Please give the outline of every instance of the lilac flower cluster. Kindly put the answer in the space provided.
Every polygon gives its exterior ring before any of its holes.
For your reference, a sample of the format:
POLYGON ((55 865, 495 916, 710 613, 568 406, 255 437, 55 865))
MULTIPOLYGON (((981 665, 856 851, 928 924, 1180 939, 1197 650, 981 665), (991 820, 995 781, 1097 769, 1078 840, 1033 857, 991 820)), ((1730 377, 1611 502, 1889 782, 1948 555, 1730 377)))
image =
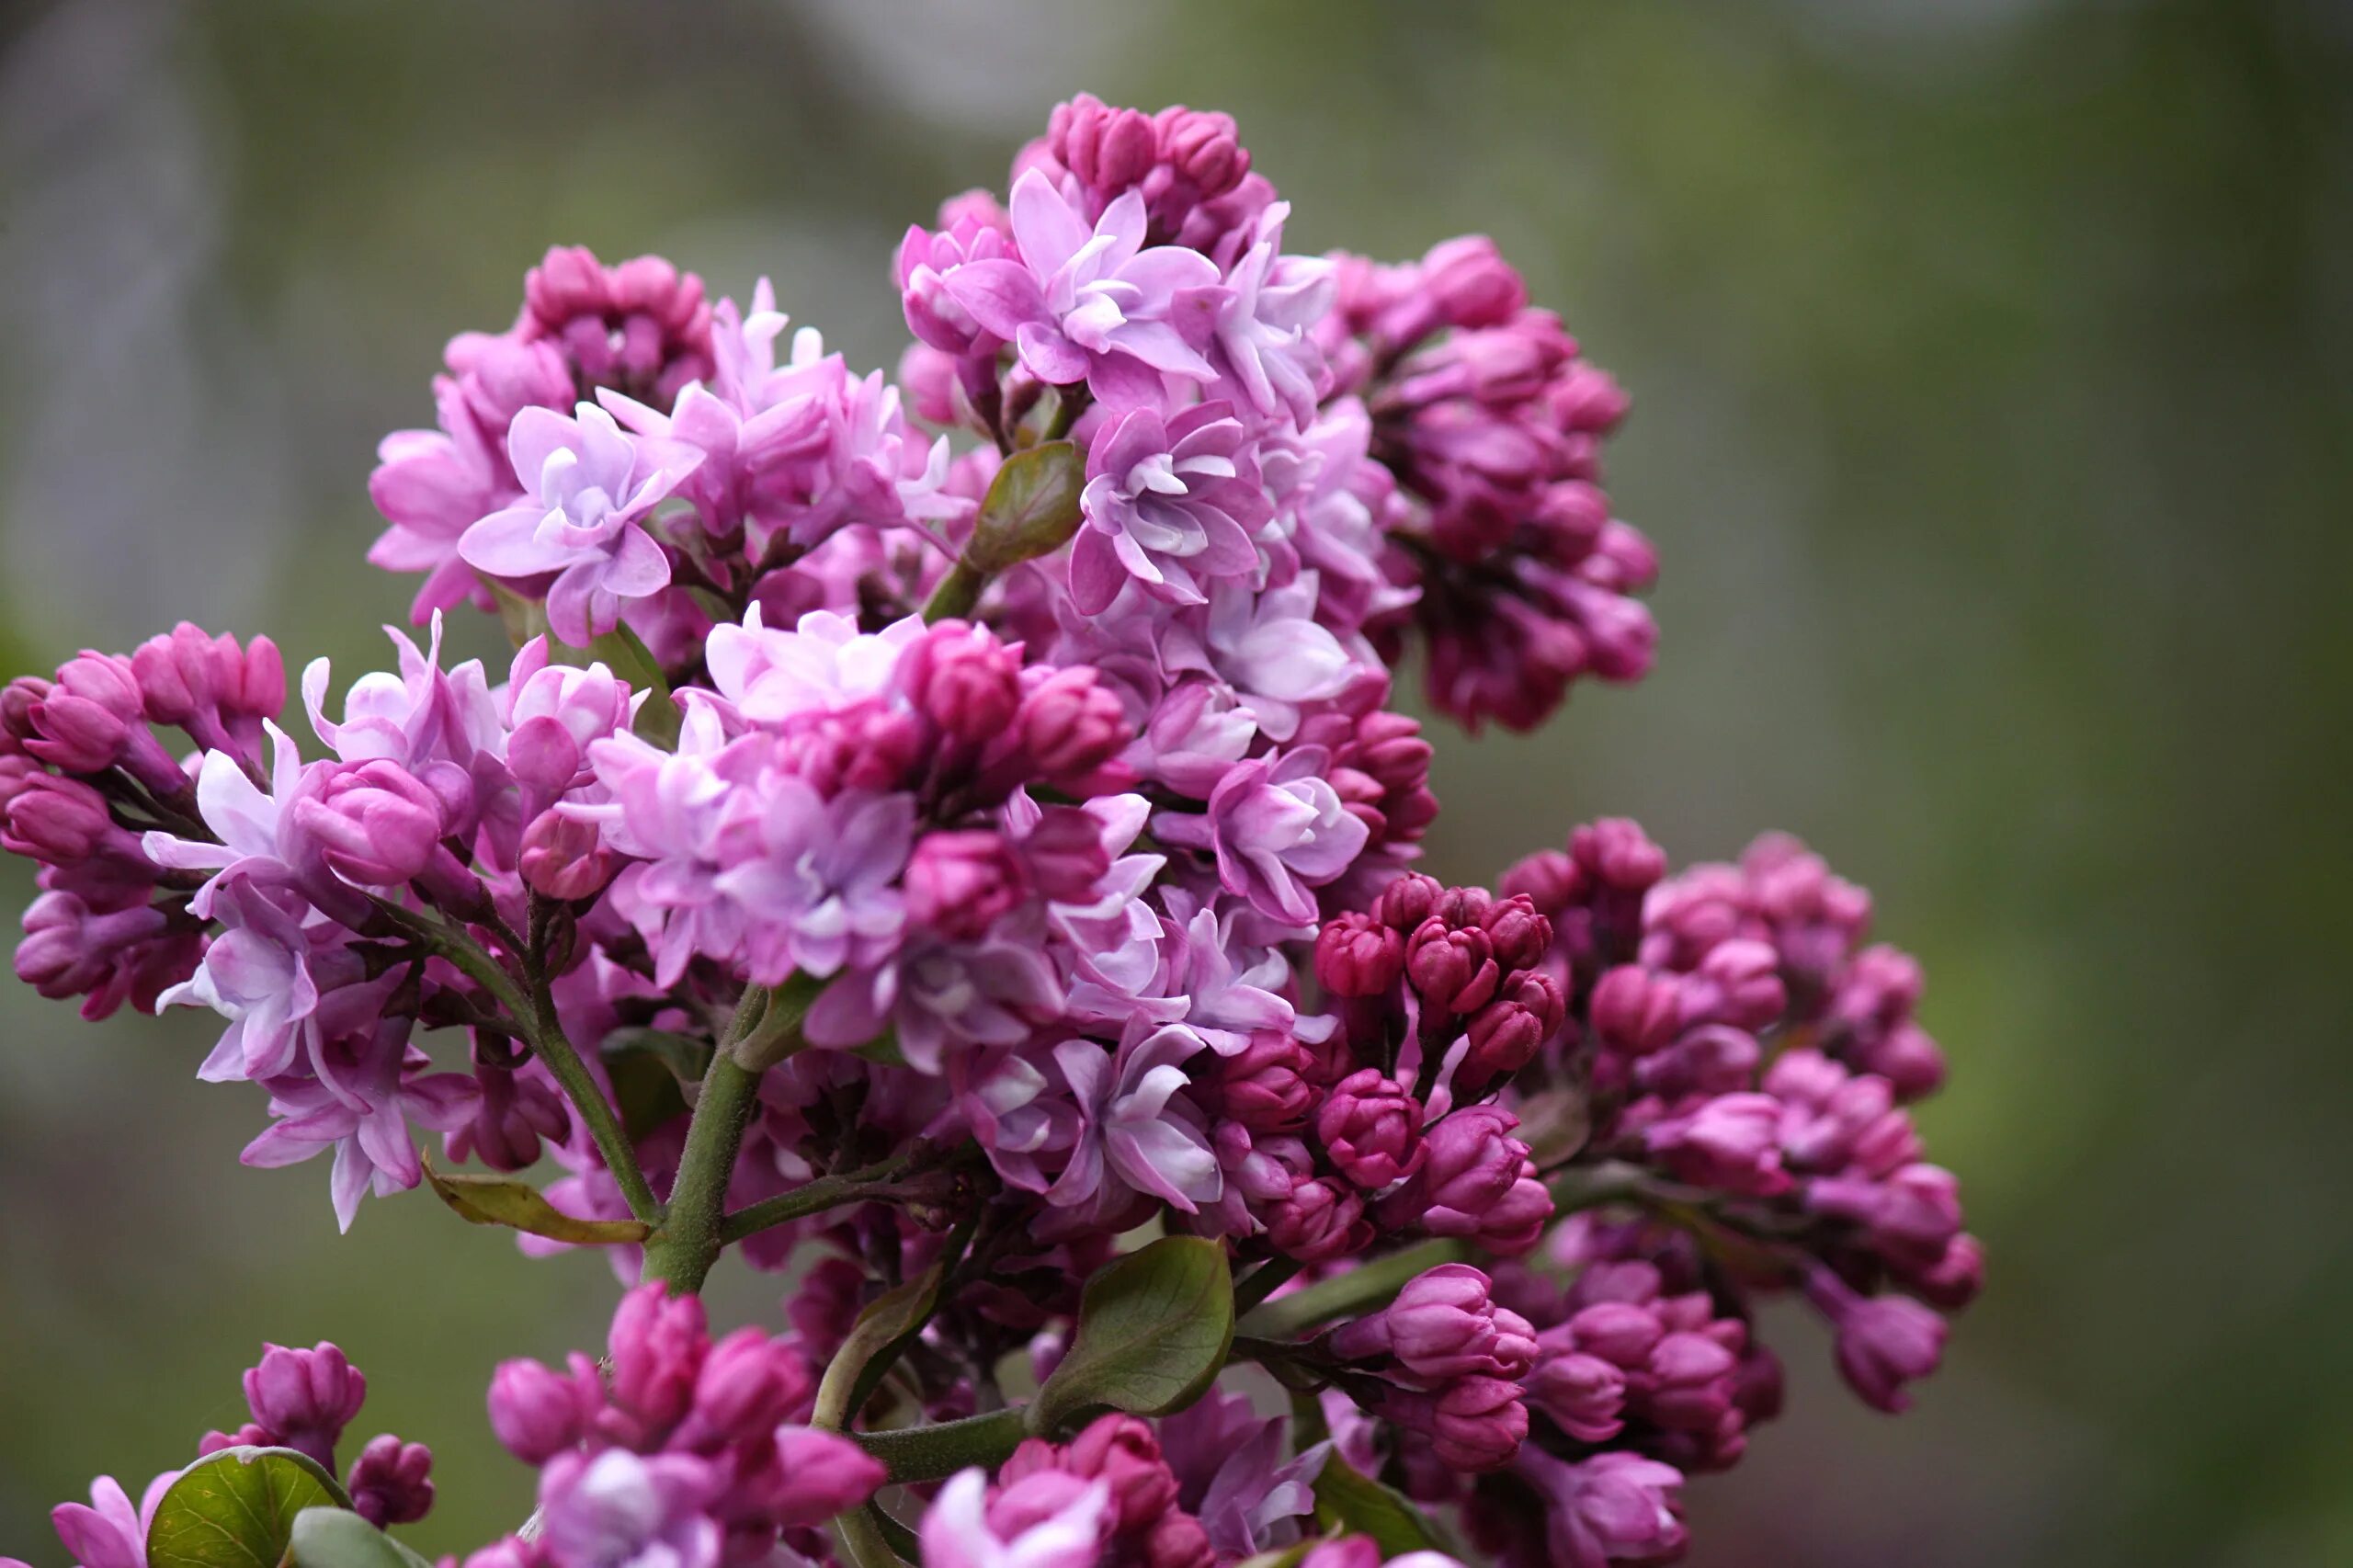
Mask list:
MULTIPOLYGON (((1484 239, 1451 240, 1402 267, 1285 250, 1289 209, 1222 114, 1125 109, 1079 96, 1016 158, 1006 193, 967 192, 904 235, 893 272, 912 345, 893 383, 793 333, 764 280, 739 304, 664 260, 549 251, 510 329, 454 338, 434 387, 438 427, 387 437, 369 489, 388 525, 369 559, 423 580, 392 664, 335 694, 324 660, 301 676, 313 756, 278 726, 287 687, 276 648, 179 628, 124 656, 90 653, 0 692, 0 843, 42 865, 17 968, 47 996, 210 1008, 225 1025, 197 1076, 258 1085, 270 1119, 243 1159, 277 1167, 332 1151, 334 1212, 420 1184, 534 1252, 601 1245, 627 1283, 605 1360, 504 1364, 489 1393, 493 1429, 538 1475, 539 1526, 474 1552, 464 1568, 715 1568, 917 1555, 932 1568, 1229 1568, 1269 1552, 1318 1568, 1380 1562, 1348 1501, 1373 1494, 1432 1544, 1390 1561, 1441 1568, 1454 1535, 1509 1564, 1658 1562, 1680 1553, 1687 1479, 1733 1464, 1781 1393, 1752 1304, 1794 1291, 1827 1318, 1846 1380, 1874 1406, 1900 1409, 1983 1276, 1949 1173, 1927 1162, 1906 1108, 1942 1081, 1911 959, 1865 939, 1870 901, 1787 839, 1679 876, 1632 823, 1597 822, 1480 890, 1414 870, 1437 806, 1420 724, 1392 709, 1392 666, 1418 644, 1432 705, 1467 725, 1533 726, 1584 676, 1632 681, 1651 661, 1651 546, 1608 513, 1597 457, 1625 401, 1484 239), (1232 1346, 1297 1395, 1289 1419, 1260 1418, 1234 1384, 1075 1426, 1015 1406, 1084 1337, 1089 1290, 1141 1226, 1216 1262, 1242 1323, 1232 1346), (712 1342, 697 1290, 726 1250, 795 1276, 786 1337, 747 1327, 712 1342), (441 656, 444 613, 494 609, 518 649, 504 672, 441 656)), ((208 1441, 289 1446, 326 1464, 365 1385, 326 1347, 271 1353, 248 1379, 254 1426, 208 1441)), ((381 1527, 423 1511, 429 1455, 380 1437, 348 1471, 354 1509, 381 1527)), ((143 1520, 113 1484, 60 1527, 88 1568, 143 1561, 143 1520)))

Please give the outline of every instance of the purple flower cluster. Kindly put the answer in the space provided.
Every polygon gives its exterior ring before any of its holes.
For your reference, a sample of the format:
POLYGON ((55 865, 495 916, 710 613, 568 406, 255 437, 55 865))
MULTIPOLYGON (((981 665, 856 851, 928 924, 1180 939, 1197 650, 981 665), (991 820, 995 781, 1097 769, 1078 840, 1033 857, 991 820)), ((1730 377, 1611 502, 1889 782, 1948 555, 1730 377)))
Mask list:
MULTIPOLYGON (((287 686, 276 648, 179 628, 124 656, 90 653, 0 691, 0 844, 41 864, 17 972, 89 1014, 196 1005, 225 1020, 197 1076, 258 1085, 271 1119, 243 1159, 277 1167, 331 1151, 335 1216, 426 1178, 419 1134, 495 1174, 559 1167, 543 1190, 476 1172, 436 1186, 467 1217, 515 1223, 530 1252, 600 1244, 627 1281, 606 1359, 502 1365, 489 1394, 494 1430, 537 1474, 541 1527, 477 1551, 465 1568, 732 1568, 835 1560, 820 1525, 876 1494, 884 1423, 1010 1433, 1008 1365, 1048 1375, 1072 1342, 1089 1281, 1146 1225, 1242 1281, 1239 1348, 1300 1395, 1292 1420, 1265 1420, 1231 1387, 1154 1421, 1120 1415, 1000 1445, 939 1486, 900 1548, 933 1568, 1227 1568, 1273 1553, 1314 1568, 1371 1568, 1381 1548, 1324 1524, 1373 1483, 1404 1491, 1511 1565, 1663 1562, 1683 1551, 1686 1480, 1732 1464, 1781 1395, 1753 1303, 1797 1293, 1828 1320, 1845 1378, 1872 1405, 1901 1409, 1984 1274, 1950 1174, 1927 1161, 1907 1108, 1942 1082, 1912 959, 1866 941, 1870 900, 1788 839, 1679 875, 1633 823, 1597 822, 1481 890, 1414 870, 1435 812, 1429 741, 1392 704, 1393 666, 1418 644, 1432 706, 1468 725, 1533 726, 1584 676, 1632 681, 1651 661, 1651 546, 1608 513, 1597 455, 1625 401, 1483 238, 1453 239, 1402 267, 1285 250, 1289 209, 1222 114, 1118 108, 1080 95, 1015 160, 1005 194, 969 192, 904 235, 893 273, 912 345, 892 384, 788 327, 765 280, 739 305, 665 261, 550 250, 508 331, 454 338, 434 387, 438 427, 387 437, 369 490, 389 525, 370 560, 424 579, 393 664, 335 695, 324 661, 299 682, 318 756, 278 728, 287 686), (786 1338, 749 1327, 712 1342, 696 1290, 722 1251, 796 1278, 786 1338), (495 609, 519 649, 506 671, 441 660, 443 613, 495 609), (878 1350, 870 1307, 925 1313, 878 1350)), ((365 1383, 330 1346, 265 1356, 240 1434, 329 1462, 365 1383)), ((430 1502, 429 1454, 381 1437, 347 1471, 358 1511, 402 1524, 430 1502)), ((58 1521, 85 1568, 135 1568, 147 1524, 111 1481, 58 1521)), ((893 1477, 927 1488, 979 1449, 893 1477)))
POLYGON ((528 1359, 501 1364, 488 1393, 492 1429, 516 1457, 539 1469, 540 1530, 533 1538, 511 1537, 472 1553, 467 1568, 608 1568, 630 1562, 679 1568, 733 1568, 776 1561, 779 1551, 823 1557, 815 1526, 868 1498, 883 1481, 883 1469, 846 1438, 805 1426, 817 1380, 794 1344, 748 1327, 712 1342, 699 1299, 669 1296, 657 1283, 629 1292, 615 1313, 603 1372, 590 1357, 575 1354, 562 1371, 528 1359))

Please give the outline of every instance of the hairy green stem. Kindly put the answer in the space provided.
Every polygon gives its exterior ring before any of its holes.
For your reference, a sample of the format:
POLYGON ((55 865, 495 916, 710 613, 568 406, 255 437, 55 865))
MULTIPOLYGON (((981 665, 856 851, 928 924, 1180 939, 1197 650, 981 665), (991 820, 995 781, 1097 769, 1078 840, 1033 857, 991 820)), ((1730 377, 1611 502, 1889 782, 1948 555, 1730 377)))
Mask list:
POLYGON ((483 987, 505 1008, 533 1054, 547 1066, 589 1131, 633 1217, 647 1223, 657 1223, 663 1211, 636 1160, 634 1149, 611 1104, 563 1029, 544 983, 532 985, 529 995, 513 975, 465 932, 437 918, 379 900, 375 902, 395 925, 483 987))
POLYGON ((743 1140, 757 1102, 758 1083, 765 1068, 746 1066, 735 1053, 756 1034, 774 1000, 767 987, 747 987, 729 1028, 712 1056, 695 1105, 664 1222, 645 1246, 643 1280, 664 1280, 676 1294, 696 1293, 725 1244, 722 1230, 725 1199, 743 1140))
POLYGON ((863 1505, 835 1517, 832 1524, 847 1559, 858 1568, 896 1568, 903 1560, 893 1551, 869 1507, 863 1505))
POLYGON ((998 1411, 937 1425, 852 1434, 850 1438, 886 1467, 892 1483, 909 1483, 940 1480, 975 1464, 994 1471, 1027 1436, 1025 1405, 1014 1405, 998 1411))
POLYGON ((724 1216, 719 1233, 722 1244, 731 1244, 774 1226, 843 1205, 892 1195, 892 1183, 907 1170, 911 1160, 903 1155, 856 1170, 816 1178, 790 1192, 756 1202, 724 1216))
POLYGON ((938 585, 922 609, 922 619, 927 624, 949 619, 963 619, 970 616, 989 579, 989 574, 960 558, 938 585))
POLYGON ((1467 1258, 1470 1249, 1458 1240, 1435 1240, 1384 1257, 1256 1307, 1237 1326, 1237 1332, 1269 1340, 1288 1339, 1336 1319, 1358 1315, 1392 1299, 1406 1283, 1433 1267, 1467 1258))

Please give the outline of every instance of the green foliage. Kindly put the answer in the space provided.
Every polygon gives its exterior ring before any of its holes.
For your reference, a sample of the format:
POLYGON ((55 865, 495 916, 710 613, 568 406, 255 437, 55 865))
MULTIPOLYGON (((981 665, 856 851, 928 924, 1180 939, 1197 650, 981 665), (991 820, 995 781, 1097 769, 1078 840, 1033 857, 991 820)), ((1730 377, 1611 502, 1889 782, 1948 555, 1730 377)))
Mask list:
POLYGON ((427 1159, 423 1162, 426 1177, 435 1193, 455 1212, 473 1224, 506 1226, 557 1241, 578 1244, 625 1244, 643 1242, 652 1232, 649 1226, 638 1221, 606 1221, 584 1219, 560 1211, 534 1187, 516 1177, 488 1174, 442 1173, 427 1159))
POLYGON ((332 1475, 308 1456, 284 1448, 235 1447, 215 1453, 190 1466, 160 1499, 148 1535, 148 1568, 277 1568, 286 1555, 299 1515, 307 1509, 348 1509, 349 1498, 332 1475))
POLYGON ((1199 1237, 1165 1237, 1104 1265, 1086 1285, 1074 1343, 1030 1406, 1030 1426, 1040 1434, 1054 1431, 1090 1410, 1105 1407, 1153 1416, 1182 1409, 1199 1397, 1224 1364, 1233 1334, 1232 1278, 1223 1244, 1199 1237))
POLYGON ((1073 441, 1054 440, 1018 451, 1006 459, 991 484, 963 557, 974 569, 992 574, 1053 551, 1071 539, 1080 522, 1079 499, 1085 482, 1085 460, 1073 441))
POLYGON ((295 1517, 291 1534, 290 1558, 292 1568, 432 1568, 428 1561, 356 1514, 340 1508, 314 1507, 305 1509, 295 1517))

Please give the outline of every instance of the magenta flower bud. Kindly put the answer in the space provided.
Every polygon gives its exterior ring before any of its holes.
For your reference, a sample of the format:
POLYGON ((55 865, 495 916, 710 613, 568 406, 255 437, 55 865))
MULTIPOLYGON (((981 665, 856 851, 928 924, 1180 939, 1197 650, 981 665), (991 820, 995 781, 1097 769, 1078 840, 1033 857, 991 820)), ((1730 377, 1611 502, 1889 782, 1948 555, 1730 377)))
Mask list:
POLYGON ((5 829, 0 829, 0 847, 53 865, 74 865, 112 848, 138 857, 137 846, 114 822, 99 791, 80 780, 51 776, 32 777, 8 804, 5 829))
POLYGON ((1516 895, 1491 902, 1479 922, 1488 933, 1495 960, 1506 971, 1527 969, 1539 961, 1552 943, 1552 933, 1551 922, 1536 910, 1531 901, 1524 895, 1516 895))
POLYGON ((1560 1028, 1566 1012, 1557 983, 1544 971, 1530 970, 1507 980, 1504 992, 1472 1017, 1467 1028, 1471 1047, 1461 1070, 1465 1086, 1479 1086, 1513 1074, 1531 1061, 1545 1040, 1560 1028))
POLYGON ((1201 200, 1212 200, 1232 191, 1250 170, 1250 153, 1239 143, 1235 121, 1227 114, 1173 106, 1155 116, 1159 157, 1197 191, 1201 200))
POLYGON ((1329 1343, 1334 1353, 1352 1360, 1389 1355, 1409 1374, 1433 1384, 1472 1374, 1516 1379, 1528 1370, 1538 1351, 1533 1334, 1524 1318, 1491 1303, 1489 1277, 1467 1264, 1447 1264, 1429 1269, 1407 1283, 1381 1313, 1344 1325, 1333 1333, 1329 1343))
POLYGON ((1420 266, 1419 285, 1429 294, 1434 312, 1446 325, 1472 329, 1499 326, 1507 323, 1528 303, 1525 284, 1514 267, 1504 260, 1489 237, 1473 233, 1440 242, 1427 253, 1420 266))
POLYGON ((1076 778, 1096 770, 1117 756, 1132 736, 1120 702, 1091 666, 1075 665, 1058 669, 1025 695, 1014 726, 1022 749, 1040 777, 1051 780, 1076 778))
POLYGON ((1297 1181, 1288 1196, 1273 1201, 1267 1215, 1268 1243, 1284 1255, 1306 1263, 1327 1262, 1360 1250, 1372 1240, 1372 1225, 1365 1219, 1361 1199, 1328 1179, 1307 1176, 1297 1181))
POLYGON ((1403 1085, 1369 1067, 1350 1074, 1335 1086, 1317 1113, 1316 1132, 1335 1164, 1353 1183, 1369 1191, 1381 1191, 1419 1169, 1426 1156, 1420 1137, 1424 1108, 1403 1085))
POLYGON ((1459 1379, 1436 1394, 1400 1391, 1381 1403, 1380 1413, 1428 1437, 1440 1462, 1453 1469, 1476 1474, 1504 1468, 1518 1451, 1528 1434, 1528 1419, 1520 1388, 1516 1382, 1476 1375, 1459 1379))
POLYGON ((786 1309, 788 1320, 811 1356, 820 1360, 829 1360, 844 1342, 862 1306, 860 1293, 868 1278, 862 1266, 848 1258, 829 1256, 815 1261, 802 1277, 799 1290, 790 1298, 786 1309))
POLYGON ((156 722, 185 726, 209 720, 221 705, 223 693, 238 694, 243 683, 242 661, 194 625, 184 620, 170 632, 149 638, 130 657, 145 715, 156 722))
POLYGON ((911 920, 959 939, 976 938, 1023 902, 1029 889, 1021 859, 1000 835, 986 829, 933 832, 917 844, 904 874, 907 913, 911 920))
POLYGON ((685 1416, 692 1404, 697 1381, 708 1346, 706 1316, 699 1297, 673 1296, 657 1281, 630 1290, 617 1309, 609 1332, 610 1387, 614 1403, 640 1437, 656 1442, 685 1416))
MULTIPOLYGON (((511 1535, 469 1553, 462 1561, 462 1568, 546 1568, 546 1558, 536 1545, 511 1535)), ((454 1560, 445 1557, 441 1562, 445 1568, 454 1560)))
POLYGON ((1021 706, 1018 655, 984 629, 950 621, 934 627, 904 655, 901 676, 910 700, 940 730, 965 742, 983 742, 1002 733, 1021 706))
POLYGON ((1908 1020, 1894 1027, 1876 1043, 1851 1051, 1860 1068, 1891 1083, 1900 1102, 1915 1101, 1932 1093, 1942 1085, 1948 1069, 1944 1055, 1931 1037, 1915 1024, 1908 1020))
POLYGON ((1138 109, 1108 107, 1092 95, 1083 93, 1054 108, 1049 120, 1047 145, 1053 157, 1087 187, 1107 198, 1142 181, 1152 166, 1159 147, 1153 119, 1138 109))
POLYGON ((1318 933, 1314 952, 1315 977, 1330 995, 1344 997, 1370 997, 1387 992, 1404 970, 1405 940, 1398 931, 1369 914, 1346 913, 1325 923, 1318 933))
POLYGON ((1704 1023, 1722 1023, 1750 1030, 1761 1029, 1779 1019, 1789 1000, 1779 972, 1779 956, 1770 943, 1735 938, 1711 948, 1694 972, 1681 978, 1678 1021, 1687 1028, 1704 1023))
POLYGON ((1522 1257, 1535 1248, 1556 1211, 1549 1188, 1537 1176, 1533 1161, 1523 1158, 1518 1176, 1500 1199, 1487 1210, 1472 1238, 1487 1251, 1500 1257, 1522 1257))
POLYGON ((1788 1189, 1791 1180, 1781 1165, 1779 1102, 1768 1094, 1734 1093, 1703 1100, 1692 1110, 1654 1123, 1645 1133, 1646 1148, 1680 1179, 1695 1184, 1753 1196, 1769 1196, 1788 1189))
POLYGON ((0 732, 19 744, 37 738, 41 733, 34 716, 37 709, 55 689, 51 682, 38 676, 23 676, 15 678, 0 688, 0 732))
MULTIPOLYGON (((1384 1556, 1380 1545, 1370 1537, 1361 1534, 1326 1540, 1315 1546, 1300 1561, 1299 1568, 1381 1568, 1384 1556)), ((1437 1568, 1437 1564, 1428 1562, 1415 1563, 1408 1562, 1407 1568, 1437 1568)), ((1427 1558, 1432 1553, 1411 1554, 1427 1558)))
POLYGON ((1020 840, 1020 858, 1040 894, 1053 903, 1088 902, 1111 864, 1111 856, 1103 840, 1103 825, 1084 811, 1068 807, 1046 808, 1036 825, 1020 840))
POLYGON ((1807 1278, 1806 1293, 1830 1321, 1836 1335, 1835 1358, 1841 1375, 1867 1403, 1884 1412, 1901 1413, 1913 1403, 1904 1385, 1932 1374, 1938 1367, 1949 1325, 1930 1308, 1903 1296, 1862 1297, 1824 1268, 1818 1267, 1807 1278))
POLYGON ((1279 1030, 1254 1031, 1242 1051, 1217 1059, 1208 1088, 1220 1113, 1256 1132, 1283 1131, 1299 1126, 1314 1101, 1314 1091, 1307 1077, 1311 1062, 1306 1050, 1289 1033, 1279 1030))
POLYGON ((272 639, 257 634, 245 645, 240 675, 233 692, 223 692, 221 701, 224 710, 237 716, 256 720, 276 719, 283 710, 287 690, 283 656, 272 639))
POLYGON ((1575 1351, 1546 1356, 1525 1381, 1527 1400, 1574 1438, 1587 1443, 1603 1443, 1622 1431, 1626 1392, 1626 1376, 1619 1366, 1594 1354, 1575 1351))
POLYGON ((1195 1516, 1172 1507, 1152 1522, 1141 1540, 1131 1547, 1141 1568, 1215 1568, 1219 1559, 1204 1526, 1195 1516))
POLYGON ((1449 928, 1442 915, 1435 914, 1416 929, 1407 944, 1406 975, 1425 1003, 1432 1010, 1466 1014, 1474 1012, 1494 997, 1503 973, 1495 960, 1488 934, 1479 928, 1449 928))
POLYGON ((1624 964, 1606 971, 1595 985, 1588 1010, 1596 1040, 1605 1049, 1629 1056, 1644 1056, 1664 1047, 1674 1038, 1680 1014, 1680 993, 1674 981, 1638 964, 1624 964))
POLYGON ((1653 1306, 1630 1301, 1604 1300, 1580 1309, 1570 1320, 1567 1328, 1576 1347, 1628 1370, 1646 1368, 1665 1332, 1653 1306))
POLYGON ((432 864, 445 828, 444 805, 430 787, 396 763, 377 759, 329 771, 315 793, 294 803, 295 825, 319 842, 328 866, 346 880, 368 887, 395 886, 416 879, 432 864))
POLYGON ((704 1360, 697 1381, 688 1446, 707 1452, 778 1427, 813 1392, 809 1370, 799 1352, 756 1327, 745 1327, 714 1343, 704 1360))
POLYGON ((1698 1333, 1677 1333, 1665 1335, 1653 1351, 1648 1369, 1649 1378, 1642 1394, 1643 1415, 1656 1426, 1674 1431, 1710 1433, 1718 1428, 1733 1407, 1738 1361, 1735 1352, 1714 1339, 1698 1333))
POLYGON ((1416 1186, 1428 1204, 1422 1221, 1434 1234, 1466 1236, 1477 1233, 1487 1212, 1510 1193, 1529 1153, 1525 1145, 1508 1135, 1518 1126, 1516 1117, 1497 1106, 1477 1105, 1456 1110, 1431 1126, 1423 1140, 1427 1161, 1416 1186))
POLYGON ((1981 1293, 1984 1281, 1985 1261, 1982 1244, 1973 1236, 1965 1233, 1954 1236, 1937 1263, 1909 1278, 1911 1288, 1932 1305, 1949 1313, 1965 1308, 1981 1293))
POLYGON ((1401 933, 1414 932, 1428 920, 1437 907, 1443 887, 1435 879, 1420 873, 1407 873, 1389 884, 1376 900, 1372 911, 1373 918, 1401 933))
POLYGON ((778 1522, 788 1528, 813 1527, 870 1499, 888 1477, 885 1467, 841 1435, 788 1424, 774 1433, 779 1462, 788 1485, 775 1510, 778 1522))
POLYGON ((323 1341, 308 1351, 267 1344, 259 1363, 244 1373, 244 1390, 254 1419, 277 1437, 280 1445, 300 1450, 332 1469, 335 1444, 365 1401, 367 1381, 334 1344, 323 1341))
POLYGON ((25 749, 30 756, 69 773, 96 774, 111 767, 122 755, 132 735, 129 722, 104 705, 59 687, 33 705, 29 719, 39 733, 24 739, 25 749))
POLYGON ((1151 1427, 1134 1415, 1113 1414, 1097 1418, 1063 1449, 1062 1465, 1074 1474, 1106 1483, 1110 1489, 1116 1533, 1124 1534, 1147 1527, 1176 1505, 1178 1483, 1151 1427))
POLYGON ((435 1500, 435 1487, 430 1476, 432 1455, 423 1443, 405 1443, 389 1433, 370 1439, 350 1468, 346 1484, 355 1511, 377 1528, 417 1522, 427 1515, 435 1500))
POLYGON ((501 1363, 494 1373, 487 1397, 491 1428, 502 1445, 526 1464, 540 1466, 557 1453, 577 1446, 587 1434, 596 1412, 602 1403, 602 1386, 591 1361, 577 1356, 568 1375, 531 1359, 514 1359, 501 1363))
POLYGON ((551 808, 535 818, 523 834, 518 853, 518 869, 528 885, 550 898, 570 902, 592 897, 611 880, 620 860, 604 843, 599 826, 551 808))

